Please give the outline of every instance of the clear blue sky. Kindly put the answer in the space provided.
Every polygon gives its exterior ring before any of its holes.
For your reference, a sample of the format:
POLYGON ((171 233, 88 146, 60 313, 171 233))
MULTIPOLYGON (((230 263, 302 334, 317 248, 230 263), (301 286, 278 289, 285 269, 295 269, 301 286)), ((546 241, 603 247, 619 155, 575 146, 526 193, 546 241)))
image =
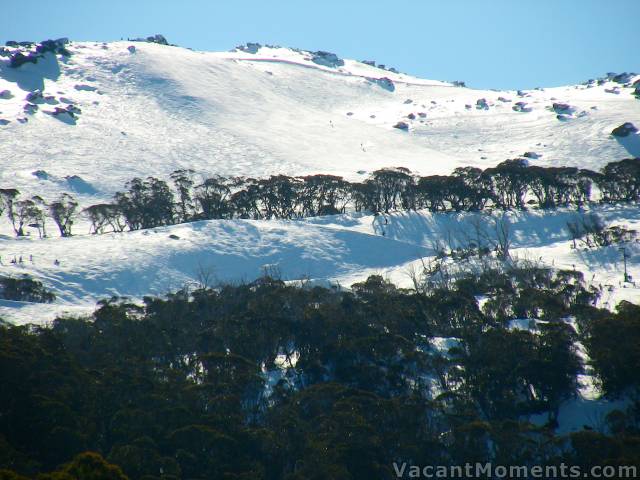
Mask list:
POLYGON ((371 59, 424 78, 466 81, 469 86, 480 88, 529 88, 577 83, 613 71, 640 71, 640 25, 640 1, 636 0, 477 0, 422 0, 386 1, 336 0, 310 1, 303 0, 239 1, 173 0, 25 0, 0 2, 0 40, 39 40, 65 36, 75 40, 105 41, 162 33, 170 42, 200 50, 226 50, 248 41, 335 52, 344 58, 371 59))

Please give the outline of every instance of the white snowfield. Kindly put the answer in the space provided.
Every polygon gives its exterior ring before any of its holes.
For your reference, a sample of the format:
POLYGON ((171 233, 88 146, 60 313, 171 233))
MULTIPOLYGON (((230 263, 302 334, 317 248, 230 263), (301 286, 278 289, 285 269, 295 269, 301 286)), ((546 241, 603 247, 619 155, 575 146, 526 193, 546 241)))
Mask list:
MULTIPOLYGON (((530 164, 600 168, 609 162, 640 155, 636 133, 620 144, 609 132, 626 121, 640 126, 640 102, 631 95, 633 89, 611 82, 519 92, 474 90, 439 81, 425 80, 351 60, 340 61, 294 49, 265 47, 227 52, 205 52, 141 42, 81 43, 69 43, 70 58, 51 55, 13 70, 5 57, 0 57, 0 188, 17 188, 26 196, 38 194, 51 201, 63 192, 73 193, 83 206, 106 201, 131 178, 153 176, 166 180, 173 170, 190 167, 203 177, 215 174, 259 177, 274 174, 334 174, 361 181, 378 167, 403 166, 420 175, 447 174, 459 166, 488 167, 531 151, 530 164), (25 113, 26 96, 37 88, 44 92, 36 112, 25 113), (573 113, 560 121, 550 107, 555 102, 570 104, 573 113), (47 114, 70 104, 81 110, 75 117, 47 114), (408 132, 393 126, 405 121, 408 132)), ((447 228, 466 229, 472 215, 435 215, 421 212, 391 214, 388 226, 368 214, 349 214, 296 221, 208 221, 142 231, 91 236, 85 224, 76 225, 73 238, 59 238, 49 222, 50 238, 40 239, 32 228, 28 238, 14 239, 4 218, 0 223, 0 275, 30 274, 39 279, 58 296, 52 305, 1 301, 0 317, 16 323, 48 322, 63 312, 82 313, 92 310, 97 300, 117 294, 138 299, 147 294, 162 295, 206 276, 221 281, 251 281, 266 268, 276 268, 286 280, 305 278, 348 285, 377 272, 404 286, 411 284, 407 271, 433 252, 432 244, 447 228), (11 264, 10 260, 22 257, 23 263, 11 264)), ((612 308, 619 299, 640 300, 639 292, 631 284, 622 289, 622 253, 613 247, 588 251, 572 250, 565 226, 573 211, 509 213, 514 233, 514 254, 585 272, 586 279, 604 288, 603 304, 612 308)), ((638 227, 640 209, 612 205, 598 210, 611 223, 638 227)), ((630 275, 638 275, 638 248, 628 246, 630 275)))

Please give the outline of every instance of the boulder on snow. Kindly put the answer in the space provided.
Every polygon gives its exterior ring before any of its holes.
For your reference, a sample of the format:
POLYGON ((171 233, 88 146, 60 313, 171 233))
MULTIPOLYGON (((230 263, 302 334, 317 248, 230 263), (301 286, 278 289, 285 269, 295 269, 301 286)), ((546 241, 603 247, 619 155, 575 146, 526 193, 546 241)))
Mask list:
POLYGON ((78 84, 74 86, 74 89, 78 91, 96 91, 97 89, 96 87, 85 84, 78 84))
POLYGON ((4 119, 0 119, 0 126, 4 126, 10 123, 10 120, 4 119))
POLYGON ((44 98, 43 94, 41 90, 35 90, 28 93, 25 99, 29 102, 32 103, 44 103, 44 98))
POLYGON ((71 56, 70 52, 66 48, 66 46, 69 42, 68 38, 61 38, 54 40, 45 40, 36 45, 36 53, 43 54, 49 52, 55 54, 60 54, 64 56, 71 56))
POLYGON ((569 114, 557 114, 556 116, 557 120, 562 121, 567 121, 572 119, 573 117, 569 114))
POLYGON ((525 152, 523 156, 526 158, 531 159, 539 159, 542 155, 535 153, 537 152, 532 152, 528 151, 530 152, 525 152))
POLYGON ((407 131, 409 130, 409 126, 406 122, 402 121, 401 121, 397 123, 392 127, 394 128, 405 131, 407 131))
POLYGON ((605 92, 607 93, 616 94, 620 94, 620 88, 616 86, 612 87, 614 88, 605 88, 605 92))
POLYGON ((65 179, 70 189, 77 193, 83 194, 87 194, 94 195, 98 191, 88 182, 83 179, 77 175, 72 175, 70 176, 66 176, 65 179))
POLYGON ((411 113, 407 115, 407 118, 411 120, 415 120, 416 116, 414 113, 411 113))
POLYGON ((245 45, 241 45, 237 47, 236 46, 236 50, 242 51, 246 53, 255 54, 259 51, 262 46, 260 43, 253 42, 249 42, 245 45))
POLYGON ((382 77, 384 78, 366 78, 366 80, 372 83, 377 85, 386 90, 392 92, 395 90, 395 86, 394 82, 390 79, 386 77, 382 77))
POLYGON ((411 99, 406 99, 404 102, 405 106, 407 104, 412 104, 413 102, 413 100, 411 99))
POLYGON ((518 112, 526 113, 527 112, 531 112, 532 108, 528 106, 526 102, 523 102, 519 101, 521 102, 517 102, 512 106, 512 110, 518 112))
POLYGON ((509 99, 508 99, 502 96, 500 96, 499 98, 498 96, 498 101, 505 103, 509 103, 513 100, 509 99))
POLYGON ((40 180, 48 180, 50 177, 49 173, 44 170, 37 170, 33 172, 31 174, 40 180))
POLYGON ((619 137, 623 138, 633 133, 638 132, 638 129, 630 122, 626 122, 612 130, 611 134, 615 137, 619 137))
POLYGON ((318 51, 316 52, 312 52, 312 62, 313 62, 319 65, 334 68, 341 66, 344 66, 344 60, 340 59, 336 54, 330 52, 322 51, 318 51))
POLYGON ((608 79, 613 82, 621 84, 626 84, 630 82, 636 75, 636 74, 632 72, 628 73, 624 72, 619 74, 611 73, 608 74, 608 79))
POLYGON ((46 113, 51 115, 59 120, 71 125, 75 125, 76 123, 77 116, 81 113, 80 109, 73 105, 67 105, 67 107, 57 107, 52 111, 46 113))
POLYGON ((136 53, 136 47, 133 45, 131 45, 127 47, 127 50, 132 54, 136 53))
POLYGON ((169 44, 165 37, 161 34, 155 34, 157 35, 150 36, 145 39, 149 43, 154 43, 162 45, 169 45, 169 44))
POLYGON ((0 92, 0 99, 9 99, 13 97, 13 96, 9 90, 3 90, 1 91, 0 92))
POLYGON ((11 55, 10 60, 9 66, 12 68, 18 68, 27 63, 31 63, 36 64, 37 62, 37 56, 31 53, 29 53, 26 55, 21 52, 17 52, 11 55))
POLYGON ((486 99, 485 98, 481 98, 476 101, 476 109, 481 110, 489 110, 489 106, 486 99))
POLYGON ((38 105, 32 103, 28 103, 24 105, 23 110, 26 114, 33 114, 37 112, 39 108, 38 105))
POLYGON ((552 106, 553 111, 558 114, 564 114, 569 115, 573 113, 575 109, 571 106, 569 104, 561 103, 553 103, 552 106))

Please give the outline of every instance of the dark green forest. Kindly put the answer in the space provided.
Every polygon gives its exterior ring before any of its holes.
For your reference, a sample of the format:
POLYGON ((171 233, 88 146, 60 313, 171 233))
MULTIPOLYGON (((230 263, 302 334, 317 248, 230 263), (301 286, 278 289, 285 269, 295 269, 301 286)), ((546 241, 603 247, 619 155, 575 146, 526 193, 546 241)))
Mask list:
POLYGON ((164 298, 146 298, 141 306, 119 297, 101 301, 91 318, 59 318, 50 326, 0 326, 0 479, 248 479, 329 480, 397 478, 391 464, 448 465, 491 461, 504 465, 640 465, 640 307, 623 301, 614 313, 594 306, 600 292, 584 285, 582 273, 514 264, 510 268, 492 269, 448 283, 404 290, 375 275, 349 289, 319 287, 309 283, 290 284, 267 275, 251 283, 179 291, 164 298), (577 375, 584 369, 575 347, 577 340, 585 345, 604 395, 608 398, 630 398, 629 409, 613 411, 600 424, 569 435, 557 435, 559 405, 577 395, 577 375), (538 330, 512 330, 507 323, 514 318, 539 318, 538 330), (449 351, 432 347, 436 336, 457 339, 449 351), (529 423, 532 414, 544 414, 545 422, 529 423), (486 298, 480 309, 478 296, 486 298))

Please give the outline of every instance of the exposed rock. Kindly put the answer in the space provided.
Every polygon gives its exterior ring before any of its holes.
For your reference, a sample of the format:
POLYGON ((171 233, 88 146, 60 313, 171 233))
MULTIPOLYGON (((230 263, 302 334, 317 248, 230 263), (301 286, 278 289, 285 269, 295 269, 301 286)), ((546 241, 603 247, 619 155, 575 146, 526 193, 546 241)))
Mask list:
POLYGON ((65 110, 70 113, 76 115, 78 115, 82 113, 81 109, 79 108, 73 104, 69 104, 66 108, 65 110))
POLYGON ((70 189, 77 193, 86 194, 94 194, 98 191, 88 182, 83 179, 77 175, 72 175, 70 176, 66 176, 65 179, 70 189))
POLYGON ((245 45, 241 45, 235 48, 237 50, 252 54, 256 54, 262 47, 261 43, 249 42, 245 45))
POLYGON ((60 54, 64 56, 71 56, 70 52, 66 48, 66 46, 69 42, 68 38, 61 38, 56 40, 45 40, 40 43, 36 46, 36 52, 41 55, 45 53, 50 52, 56 54, 60 54))
POLYGON ((424 112, 419 112, 418 115, 421 118, 426 118, 427 114, 424 112))
POLYGON ((390 79, 386 77, 382 77, 384 78, 367 78, 367 82, 368 81, 377 85, 388 91, 392 92, 395 90, 395 86, 394 82, 390 79))
POLYGON ((556 116, 557 120, 562 121, 567 121, 572 119, 573 118, 571 115, 567 114, 557 114, 556 116))
POLYGON ((363 64, 375 67, 376 66, 376 62, 372 60, 362 60, 361 63, 363 63, 363 64))
POLYGON ((561 103, 553 103, 552 106, 553 111, 558 114, 564 114, 569 115, 573 113, 575 109, 571 106, 569 104, 561 103))
POLYGON ((489 106, 486 99, 485 98, 481 98, 476 101, 476 109, 481 110, 489 110, 489 106))
POLYGON ((513 101, 510 99, 508 99, 502 96, 500 96, 499 98, 498 96, 498 101, 504 102, 505 103, 509 103, 513 101))
POLYGON ((318 51, 316 52, 312 52, 312 62, 313 62, 319 65, 334 68, 341 66, 344 66, 344 61, 335 54, 330 52, 322 51, 318 51))
POLYGON ((411 113, 407 115, 407 118, 411 120, 415 120, 416 117, 414 113, 411 113))
POLYGON ((169 237, 171 239, 175 240, 179 240, 180 238, 179 236, 174 234, 170 234, 169 237))
POLYGON ((48 180, 50 176, 45 170, 37 170, 33 172, 32 171, 32 175, 41 180, 48 180))
POLYGON ((607 93, 616 94, 620 94, 620 90, 618 86, 611 88, 605 88, 605 92, 607 93))
POLYGON ((525 113, 533 111, 532 110, 532 108, 528 106, 526 102, 516 102, 512 107, 513 111, 525 113))
POLYGON ((34 91, 28 93, 25 99, 29 102, 32 103, 43 103, 44 101, 44 97, 42 91, 38 90, 34 90, 34 91))
POLYGON ((543 155, 538 154, 535 152, 525 152, 523 156, 526 158, 533 159, 538 159, 543 155))
POLYGON ((9 66, 12 68, 18 68, 23 65, 27 63, 31 63, 36 64, 37 62, 37 56, 30 53, 25 55, 21 52, 15 52, 10 58, 10 62, 9 66))
POLYGON ((75 125, 77 117, 81 112, 81 110, 73 105, 69 105, 66 107, 57 107, 52 111, 44 113, 49 114, 58 119, 68 124, 75 125))
POLYGON ((10 121, 5 119, 0 119, 0 126, 4 126, 10 123, 10 121))
POLYGON ((408 131, 409 130, 409 126, 406 122, 400 121, 393 126, 393 128, 399 129, 404 131, 408 131))
POLYGON ((24 105, 23 110, 25 113, 29 114, 33 114, 37 112, 39 108, 38 105, 32 103, 28 103, 24 105))
POLYGON ((13 97, 13 96, 9 90, 3 90, 1 91, 0 92, 0 99, 9 99, 13 97))
POLYGON ((612 130, 611 135, 618 137, 626 137, 631 134, 639 131, 631 122, 627 122, 612 130))
POLYGON ((132 54, 136 53, 136 47, 133 45, 131 45, 127 47, 127 50, 132 54))
POLYGON ((75 90, 80 91, 96 91, 97 89, 96 87, 84 84, 79 84, 74 86, 75 90))
POLYGON ((404 102, 404 104, 412 104, 413 102, 413 100, 411 99, 406 99, 404 102))
POLYGON ((636 75, 636 74, 632 72, 630 73, 624 72, 619 74, 611 73, 608 74, 608 79, 616 83, 623 84, 629 83, 636 75))
POLYGON ((168 41, 166 39, 163 35, 159 34, 155 34, 157 35, 146 37, 146 41, 150 43, 154 43, 162 45, 169 45, 168 41))

